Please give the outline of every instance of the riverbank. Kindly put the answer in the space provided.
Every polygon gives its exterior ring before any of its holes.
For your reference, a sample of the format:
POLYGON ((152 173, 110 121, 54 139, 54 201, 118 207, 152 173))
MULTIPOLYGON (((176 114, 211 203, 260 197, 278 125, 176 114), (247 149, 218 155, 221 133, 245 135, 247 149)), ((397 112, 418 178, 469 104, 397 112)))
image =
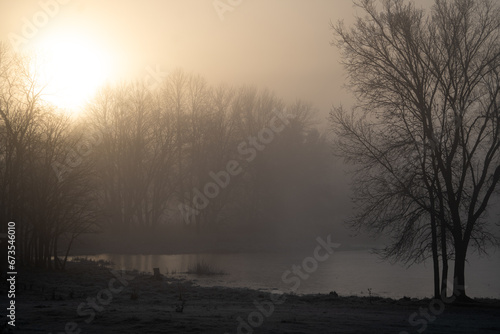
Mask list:
POLYGON ((399 333, 403 331, 414 333, 425 327, 425 333, 497 333, 500 329, 500 300, 478 299, 474 306, 439 305, 428 299, 421 300, 405 298, 398 300, 376 297, 339 296, 335 293, 299 296, 290 294, 281 295, 255 290, 220 287, 199 287, 195 282, 174 277, 163 277, 156 279, 151 273, 129 272, 117 272, 104 265, 81 263, 69 263, 66 272, 46 272, 30 270, 19 273, 16 295, 16 328, 14 333, 224 333, 399 333))

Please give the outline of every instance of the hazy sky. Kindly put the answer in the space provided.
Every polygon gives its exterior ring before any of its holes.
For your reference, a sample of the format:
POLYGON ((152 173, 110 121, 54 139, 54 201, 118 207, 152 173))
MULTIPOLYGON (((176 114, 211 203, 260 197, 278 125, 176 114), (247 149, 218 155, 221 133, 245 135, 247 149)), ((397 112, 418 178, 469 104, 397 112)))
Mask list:
POLYGON ((23 37, 26 21, 34 22, 36 15, 40 15, 36 33, 22 47, 35 44, 44 38, 63 32, 80 36, 85 35, 109 60, 106 66, 112 68, 107 75, 113 79, 146 76, 146 68, 167 71, 179 68, 202 75, 211 83, 225 82, 232 85, 247 84, 270 89, 287 101, 299 99, 310 101, 326 116, 332 104, 349 104, 352 98, 347 90, 341 88, 345 78, 340 64, 338 50, 329 44, 333 37, 329 22, 344 19, 350 23, 355 12, 351 0, 244 0, 240 1, 222 0, 217 3, 227 4, 231 10, 219 14, 213 5, 218 2, 211 0, 100 0, 60 0, 68 3, 49 6, 57 0, 25 1, 0 0, 0 40, 8 42, 13 33, 23 37), (51 18, 44 24, 42 3, 46 4, 51 18))

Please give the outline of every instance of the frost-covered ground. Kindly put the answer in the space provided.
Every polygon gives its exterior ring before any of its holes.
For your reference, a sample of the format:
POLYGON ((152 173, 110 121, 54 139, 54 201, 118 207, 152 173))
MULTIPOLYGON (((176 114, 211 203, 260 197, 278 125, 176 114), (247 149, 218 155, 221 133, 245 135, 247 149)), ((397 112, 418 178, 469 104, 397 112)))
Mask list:
MULTIPOLYGON (((220 287, 199 287, 193 282, 168 276, 156 281, 152 274, 112 272, 110 268, 84 263, 70 263, 66 272, 38 272, 34 271, 19 273, 16 297, 16 327, 13 333, 226 333, 399 333, 403 331, 414 334, 425 328, 425 333, 500 333, 500 302, 496 300, 481 300, 474 306, 445 305, 445 309, 440 313, 439 305, 426 300, 393 299, 328 295, 279 295, 261 291, 220 287)), ((5 294, 5 285, 2 285, 2 299, 5 294)), ((6 332, 5 326, 1 332, 6 332)))

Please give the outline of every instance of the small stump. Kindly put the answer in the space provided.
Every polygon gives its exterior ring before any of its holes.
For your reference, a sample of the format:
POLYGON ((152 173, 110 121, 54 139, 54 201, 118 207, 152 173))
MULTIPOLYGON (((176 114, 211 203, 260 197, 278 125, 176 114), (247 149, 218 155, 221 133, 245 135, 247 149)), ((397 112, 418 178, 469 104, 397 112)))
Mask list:
POLYGON ((160 272, 159 268, 153 268, 153 278, 156 280, 162 280, 162 276, 160 272))

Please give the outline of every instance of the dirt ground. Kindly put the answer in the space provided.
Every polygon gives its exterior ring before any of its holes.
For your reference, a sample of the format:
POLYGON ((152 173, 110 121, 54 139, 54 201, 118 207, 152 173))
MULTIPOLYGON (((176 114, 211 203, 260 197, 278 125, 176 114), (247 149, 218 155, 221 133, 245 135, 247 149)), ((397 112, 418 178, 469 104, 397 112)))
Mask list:
MULTIPOLYGON (((319 295, 285 295, 253 290, 221 287, 200 287, 190 281, 172 277, 155 278, 150 274, 113 271, 108 267, 79 263, 71 263, 65 272, 46 272, 30 271, 18 273, 16 289, 16 308, 15 329, 8 324, 4 315, 1 324, 1 333, 170 333, 385 333, 500 333, 500 300, 477 300, 474 305, 464 306, 445 304, 427 299, 421 300, 405 298, 398 300, 376 297, 338 296, 334 293, 319 295)), ((6 300, 6 285, 2 283, 2 299, 6 300)))

